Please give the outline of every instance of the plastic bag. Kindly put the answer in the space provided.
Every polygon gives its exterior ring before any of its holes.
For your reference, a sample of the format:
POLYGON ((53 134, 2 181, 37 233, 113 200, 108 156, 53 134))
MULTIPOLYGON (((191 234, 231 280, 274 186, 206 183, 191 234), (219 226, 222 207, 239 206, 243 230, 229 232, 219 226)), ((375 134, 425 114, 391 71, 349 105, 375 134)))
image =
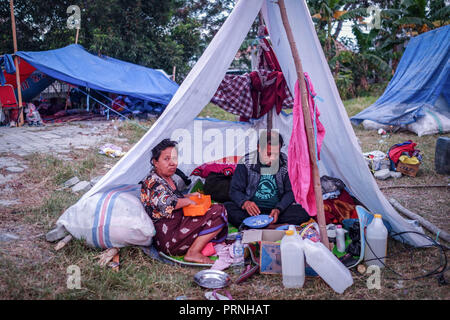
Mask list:
POLYGON ((151 246, 152 239, 156 232, 152 221, 145 210, 140 200, 141 185, 123 185, 111 188, 105 192, 97 193, 90 197, 82 199, 77 203, 66 210, 56 223, 57 227, 62 226, 76 238, 85 240, 89 246, 102 248, 123 247, 131 245, 146 246, 151 246))
POLYGON ((99 154, 104 154, 113 158, 122 156, 126 153, 122 151, 122 148, 112 144, 106 144, 102 146, 99 151, 99 154))
POLYGON ((308 239, 314 242, 319 242, 320 240, 320 231, 318 224, 314 222, 315 223, 310 223, 305 225, 301 225, 301 230, 299 231, 299 235, 304 239, 308 239))

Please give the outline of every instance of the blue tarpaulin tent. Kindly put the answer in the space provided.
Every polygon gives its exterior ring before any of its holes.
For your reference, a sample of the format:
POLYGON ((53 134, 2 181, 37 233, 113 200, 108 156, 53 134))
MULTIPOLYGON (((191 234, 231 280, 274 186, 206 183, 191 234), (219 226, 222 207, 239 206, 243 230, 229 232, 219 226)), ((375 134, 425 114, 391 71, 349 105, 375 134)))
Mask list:
POLYGON ((133 97, 144 100, 159 103, 165 105, 169 103, 179 86, 159 71, 119 60, 106 56, 100 56, 94 55, 85 50, 81 45, 73 44, 62 48, 53 50, 34 52, 19 51, 15 54, 42 72, 53 78, 76 85, 90 88, 96 90, 104 91, 133 97))
POLYGON ((434 111, 450 117, 450 79, 449 74, 450 66, 449 62, 450 56, 450 24, 412 38, 408 44, 395 73, 382 96, 372 105, 351 118, 352 123, 359 125, 363 120, 371 120, 383 124, 398 126, 412 123, 424 116, 427 110, 434 111))

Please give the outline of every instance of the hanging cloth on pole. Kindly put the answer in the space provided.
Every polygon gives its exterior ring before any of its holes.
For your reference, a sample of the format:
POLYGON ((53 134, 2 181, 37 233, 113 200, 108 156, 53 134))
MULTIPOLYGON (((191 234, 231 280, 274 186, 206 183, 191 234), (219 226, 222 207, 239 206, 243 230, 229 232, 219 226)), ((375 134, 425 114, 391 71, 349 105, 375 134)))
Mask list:
MULTIPOLYGON (((310 216, 317 216, 317 210, 313 183, 312 168, 309 155, 309 151, 305 125, 302 109, 301 98, 301 94, 298 81, 295 86, 295 93, 293 113, 293 127, 288 150, 288 171, 295 199, 297 203, 301 204, 303 208, 307 211, 310 216)), ((315 138, 317 154, 315 161, 320 160, 320 150, 325 134, 325 129, 319 119, 320 112, 315 104, 314 98, 316 95, 311 81, 307 73, 304 73, 307 87, 308 100, 312 121, 315 127, 315 138)))
POLYGON ((248 122, 251 119, 259 119, 275 107, 277 114, 279 114, 283 108, 289 109, 293 107, 293 97, 290 92, 276 56, 269 42, 266 38, 268 34, 266 27, 262 25, 259 27, 258 36, 258 49, 256 63, 259 70, 241 75, 226 75, 217 90, 211 101, 212 102, 226 111, 240 116, 240 121, 248 122))

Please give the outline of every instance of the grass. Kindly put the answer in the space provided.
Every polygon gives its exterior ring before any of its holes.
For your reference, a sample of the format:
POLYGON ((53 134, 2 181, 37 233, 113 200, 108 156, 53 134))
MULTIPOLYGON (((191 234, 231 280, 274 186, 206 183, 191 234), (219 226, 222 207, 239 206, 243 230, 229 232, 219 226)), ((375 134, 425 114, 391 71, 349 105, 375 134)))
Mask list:
POLYGON ((379 98, 377 97, 372 96, 368 96, 366 97, 360 97, 343 101, 343 103, 347 111, 349 117, 352 117, 372 104, 379 98))
MULTIPOLYGON (((193 275, 201 269, 163 264, 148 257, 137 247, 122 248, 120 252, 120 268, 118 272, 98 266, 97 257, 102 250, 90 248, 82 240, 74 240, 61 250, 55 253, 52 245, 45 241, 44 234, 51 229, 61 214, 82 196, 60 188, 63 182, 75 175, 86 180, 105 173, 117 160, 100 155, 94 150, 73 150, 71 154, 75 160, 70 163, 62 161, 51 155, 35 154, 25 159, 29 168, 21 177, 24 186, 20 193, 25 195, 21 202, 28 204, 5 213, 0 213, 0 228, 10 228, 22 238, 14 242, 0 243, 0 298, 5 299, 157 299, 172 300, 179 296, 184 295, 191 299, 203 300, 205 291, 193 282, 193 275), (67 267, 77 264, 81 273, 81 289, 67 289, 67 267)), ((342 295, 336 294, 319 278, 307 278, 303 289, 286 289, 282 286, 281 275, 256 275, 241 285, 232 284, 227 288, 235 299, 264 300, 329 299, 365 299, 369 300, 392 299, 418 299, 449 300, 450 295, 447 287, 439 285, 435 276, 416 280, 399 280, 397 276, 387 269, 382 272, 381 289, 368 289, 367 284, 370 274, 361 274, 352 269, 354 284, 342 295)), ((390 136, 380 143, 381 137, 375 132, 355 128, 355 133, 360 138, 362 151, 380 150, 385 152, 390 145, 410 139, 416 142, 424 155, 424 162, 416 178, 404 177, 398 180, 377 181, 379 185, 444 183, 448 177, 437 175, 434 171, 434 146, 437 136, 418 137, 413 134, 401 133, 390 136)), ((385 195, 395 197, 404 205, 412 210, 420 213, 441 227, 448 230, 448 210, 450 206, 447 190, 427 189, 385 189, 385 195)), ((399 242, 390 239, 388 245, 388 265, 396 271, 407 277, 422 275, 438 266, 440 256, 437 249, 415 249, 411 251, 399 242)), ((133 145, 145 134, 145 130, 134 124, 126 122, 117 122, 117 130, 133 145)), ((374 97, 343 101, 350 116, 356 113, 375 101, 374 97)), ((228 120, 235 120, 236 116, 228 114, 210 103, 199 116, 212 117, 228 120)), ((236 275, 230 274, 234 280, 236 275)))
POLYGON ((210 118, 214 118, 222 120, 235 121, 239 120, 239 116, 237 116, 228 112, 227 112, 216 105, 212 103, 209 103, 201 112, 198 116, 199 117, 210 118))

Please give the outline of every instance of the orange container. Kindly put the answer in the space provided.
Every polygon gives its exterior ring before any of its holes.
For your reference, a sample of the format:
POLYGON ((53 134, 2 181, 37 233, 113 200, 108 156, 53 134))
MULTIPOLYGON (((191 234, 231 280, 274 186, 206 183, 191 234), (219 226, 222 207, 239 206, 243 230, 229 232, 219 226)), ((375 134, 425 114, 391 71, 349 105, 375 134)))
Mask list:
POLYGON ((196 205, 190 205, 186 207, 183 207, 183 212, 184 216, 201 216, 205 215, 206 211, 211 207, 211 196, 209 195, 204 195, 202 194, 200 198, 196 196, 192 196, 188 198, 196 202, 196 205))

